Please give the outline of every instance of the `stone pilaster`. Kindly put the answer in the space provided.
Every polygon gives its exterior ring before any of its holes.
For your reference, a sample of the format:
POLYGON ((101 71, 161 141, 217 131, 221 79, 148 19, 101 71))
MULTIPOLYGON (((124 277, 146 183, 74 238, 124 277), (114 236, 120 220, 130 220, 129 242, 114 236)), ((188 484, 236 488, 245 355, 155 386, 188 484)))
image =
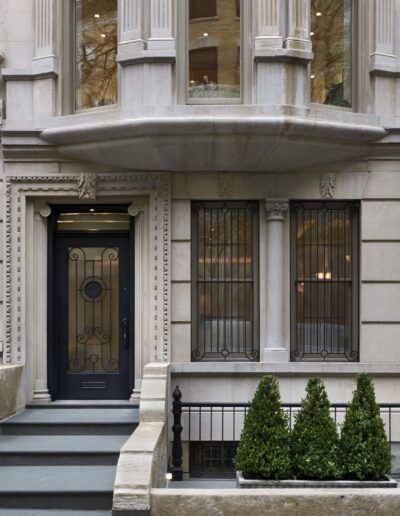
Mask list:
POLYGON ((47 383, 47 264, 47 217, 51 214, 51 209, 46 205, 36 209, 34 213, 34 255, 35 273, 33 279, 33 285, 34 301, 33 308, 34 312, 33 317, 33 344, 35 356, 35 377, 33 398, 33 402, 40 403, 47 403, 51 401, 47 383))
POLYGON ((256 4, 257 6, 257 32, 255 40, 255 49, 256 51, 274 48, 283 48, 283 38, 281 18, 281 0, 257 0, 256 4))
POLYGON ((309 59, 312 48, 310 37, 310 4, 309 0, 288 0, 288 10, 287 14, 288 20, 288 32, 285 44, 285 48, 307 53, 306 60, 309 59))
POLYGON ((374 16, 373 47, 370 62, 370 69, 371 73, 379 75, 380 74, 386 75, 396 73, 397 69, 397 58, 395 51, 394 31, 395 23, 394 0, 374 0, 374 16))
POLYGON ((263 359, 264 362, 286 362, 288 359, 288 350, 285 345, 284 338, 284 287, 285 283, 284 272, 284 221, 290 204, 285 200, 267 200, 265 206, 267 221, 267 302, 266 327, 266 346, 264 350, 263 359))
POLYGON ((35 0, 35 56, 32 62, 32 71, 34 75, 58 76, 58 60, 55 54, 54 25, 55 25, 55 0, 35 0))
POLYGON ((119 0, 118 5, 119 42, 118 47, 118 55, 120 62, 129 57, 133 53, 139 50, 143 50, 145 46, 143 38, 143 0, 119 0))
POLYGON ((172 12, 172 0, 151 0, 150 13, 150 37, 148 41, 148 50, 166 50, 175 49, 175 41, 173 37, 172 12))

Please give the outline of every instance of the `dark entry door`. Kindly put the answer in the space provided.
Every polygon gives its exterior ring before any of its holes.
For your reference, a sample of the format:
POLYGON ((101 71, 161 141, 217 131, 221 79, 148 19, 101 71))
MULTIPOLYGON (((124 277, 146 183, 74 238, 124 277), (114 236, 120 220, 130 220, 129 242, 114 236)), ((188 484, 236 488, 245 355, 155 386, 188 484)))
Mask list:
POLYGON ((74 236, 61 234, 56 237, 55 248, 55 305, 54 309, 55 321, 55 363, 57 370, 57 397, 64 399, 122 399, 129 397, 129 364, 130 360, 129 345, 130 338, 129 333, 129 235, 95 235, 74 236))

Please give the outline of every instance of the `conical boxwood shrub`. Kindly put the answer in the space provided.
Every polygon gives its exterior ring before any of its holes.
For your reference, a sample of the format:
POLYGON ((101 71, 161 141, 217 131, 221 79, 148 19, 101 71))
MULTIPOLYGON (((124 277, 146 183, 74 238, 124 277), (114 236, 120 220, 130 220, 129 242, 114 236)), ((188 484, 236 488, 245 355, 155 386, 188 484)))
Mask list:
POLYGON ((313 378, 308 381, 306 392, 306 397, 302 400, 301 407, 295 417, 295 423, 291 437, 292 463, 293 473, 297 478, 318 480, 339 478, 342 472, 340 464, 339 445, 339 438, 335 422, 330 416, 330 404, 322 381, 318 378, 313 378))
POLYGON ((376 404, 374 387, 371 379, 367 374, 363 373, 357 376, 357 386, 351 402, 348 406, 341 434, 340 449, 345 478, 355 478, 361 480, 375 480, 382 479, 386 473, 390 472, 391 466, 391 458, 389 445, 386 436, 378 405, 376 404))
POLYGON ((281 402, 277 378, 270 376, 265 376, 260 382, 245 419, 240 443, 234 461, 236 469, 241 470, 246 478, 253 478, 276 479, 288 478, 290 471, 290 438, 288 422, 288 418, 285 412, 281 407, 281 402))

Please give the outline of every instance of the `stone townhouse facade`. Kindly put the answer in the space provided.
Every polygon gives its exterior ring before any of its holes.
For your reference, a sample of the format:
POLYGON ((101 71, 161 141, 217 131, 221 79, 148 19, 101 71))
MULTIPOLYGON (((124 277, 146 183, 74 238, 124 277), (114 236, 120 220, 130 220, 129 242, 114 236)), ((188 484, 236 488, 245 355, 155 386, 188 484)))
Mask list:
POLYGON ((300 402, 308 376, 322 376, 332 402, 348 402, 357 372, 368 371, 374 378, 379 403, 400 402, 400 36, 395 29, 400 20, 400 4, 394 0, 64 0, 2 0, 0 4, 1 190, 1 346, 2 416, 22 408, 29 401, 42 403, 57 399, 139 399, 143 369, 148 362, 171 362, 172 381, 179 384, 187 402, 248 402, 261 375, 271 372, 279 377, 283 402, 300 402))

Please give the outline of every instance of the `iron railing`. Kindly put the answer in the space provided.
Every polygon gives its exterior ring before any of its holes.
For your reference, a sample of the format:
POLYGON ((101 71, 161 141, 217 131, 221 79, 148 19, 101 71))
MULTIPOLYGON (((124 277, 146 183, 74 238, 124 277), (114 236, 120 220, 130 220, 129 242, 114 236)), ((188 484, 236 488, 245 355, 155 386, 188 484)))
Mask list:
MULTIPOLYGON (((181 418, 178 422, 175 418, 173 430, 177 428, 179 432, 174 432, 173 463, 180 464, 177 475, 173 472, 175 479, 182 478, 182 474, 187 474, 191 477, 234 477, 233 459, 239 442, 245 416, 249 407, 249 403, 200 403, 180 402, 181 393, 178 387, 174 390, 174 415, 180 414, 181 418), (180 456, 174 456, 175 450, 180 456)), ((400 403, 379 404, 381 415, 385 425, 392 455, 400 455, 400 403), (399 450, 393 449, 399 444, 399 450)), ((331 403, 331 414, 337 425, 342 424, 347 407, 346 403, 331 403)), ((288 412, 290 425, 292 428, 295 414, 301 408, 301 403, 283 403, 282 407, 288 412)))

